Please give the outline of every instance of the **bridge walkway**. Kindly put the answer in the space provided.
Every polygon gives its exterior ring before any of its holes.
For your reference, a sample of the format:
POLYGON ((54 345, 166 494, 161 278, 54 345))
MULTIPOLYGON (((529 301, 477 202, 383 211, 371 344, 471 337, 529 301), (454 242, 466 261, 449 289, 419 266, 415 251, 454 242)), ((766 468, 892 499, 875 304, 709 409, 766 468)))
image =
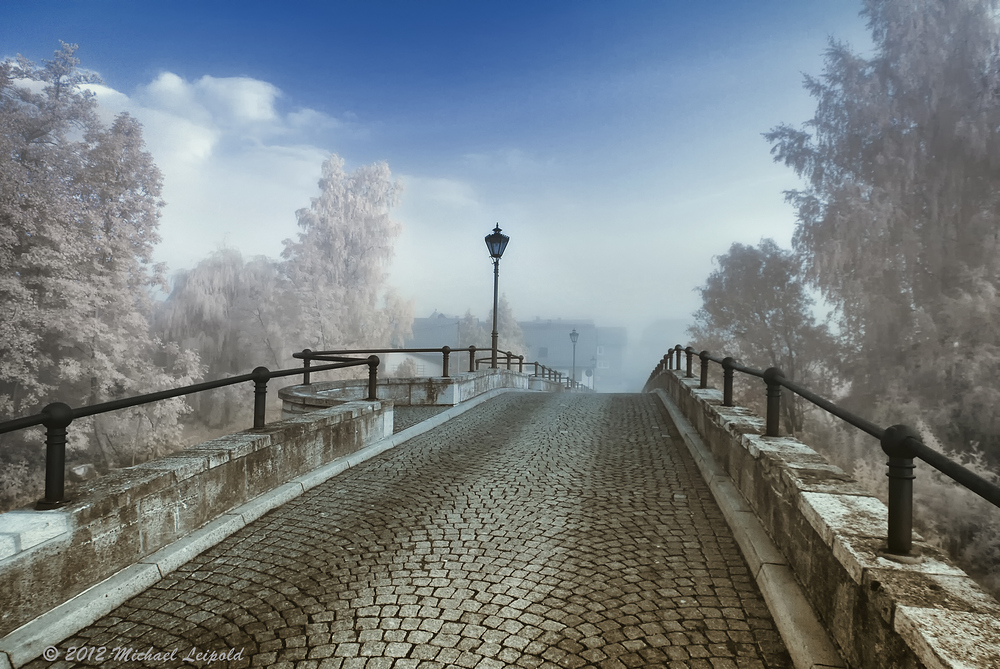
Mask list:
POLYGON ((507 393, 329 480, 268 514, 197 557, 59 646, 61 661, 35 660, 29 667, 107 666, 250 666, 350 669, 437 667, 659 667, 703 669, 790 668, 788 654, 723 517, 662 405, 651 395, 507 393), (106 648, 100 662, 65 662, 66 650, 82 646, 106 648), (212 651, 229 655, 225 662, 182 661, 212 651), (123 650, 149 654, 133 662, 123 650))

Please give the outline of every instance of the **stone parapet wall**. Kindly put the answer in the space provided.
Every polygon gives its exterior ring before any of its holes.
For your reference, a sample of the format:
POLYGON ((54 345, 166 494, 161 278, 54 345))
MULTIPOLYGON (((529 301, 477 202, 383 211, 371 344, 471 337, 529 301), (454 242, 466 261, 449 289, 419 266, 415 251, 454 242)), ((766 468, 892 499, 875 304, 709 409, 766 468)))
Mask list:
POLYGON ((0 610, 0 637, 235 508, 299 476, 392 435, 393 411, 390 402, 351 401, 304 416, 296 416, 261 428, 218 438, 146 463, 123 469, 86 484, 69 504, 57 510, 43 511, 22 510, 0 515, 0 610))
MULTIPOLYGON (((522 390, 559 391, 564 388, 563 384, 528 374, 504 369, 489 369, 475 372, 461 373, 446 377, 392 378, 379 378, 376 394, 380 400, 390 400, 396 405, 415 406, 422 405, 453 406, 496 389, 518 389, 522 390)), ((358 379, 320 382, 283 388, 278 392, 282 402, 283 416, 291 416, 366 397, 368 392, 367 380, 358 379)))
MULTIPOLYGON (((942 554, 915 534, 915 559, 900 559, 886 554, 887 509, 884 504, 806 445, 791 437, 764 437, 764 420, 743 407, 724 407, 719 390, 698 388, 698 379, 684 378, 681 372, 665 371, 650 381, 645 390, 662 389, 692 425, 783 554, 814 608, 850 667, 879 669, 1000 667, 1000 605, 942 554)), ((873 458, 884 459, 879 446, 873 441, 873 458)))

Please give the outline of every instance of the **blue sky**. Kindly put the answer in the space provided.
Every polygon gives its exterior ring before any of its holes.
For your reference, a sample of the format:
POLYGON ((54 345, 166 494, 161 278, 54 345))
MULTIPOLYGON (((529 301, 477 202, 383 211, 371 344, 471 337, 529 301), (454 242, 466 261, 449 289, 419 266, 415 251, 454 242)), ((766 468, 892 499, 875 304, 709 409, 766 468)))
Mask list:
MULTIPOLYGON (((482 238, 498 222, 512 240, 501 265, 501 285, 519 318, 591 318, 603 325, 625 325, 635 341, 656 320, 687 318, 699 306, 698 287, 732 242, 753 243, 768 235, 788 247, 795 219, 781 192, 799 184, 789 169, 773 164, 762 133, 781 122, 807 121, 814 104, 802 88, 802 73, 820 74, 828 36, 864 49, 869 44, 859 0, 784 0, 697 2, 174 2, 7 0, 0 28, 0 58, 20 53, 37 62, 50 57, 60 40, 79 43, 81 63, 104 77, 98 98, 108 115, 127 109, 144 124, 150 150, 164 174, 164 209, 158 258, 174 269, 188 267, 224 244, 248 254, 279 255, 281 240, 296 233, 294 213, 314 196, 321 162, 332 151, 344 157, 349 168, 383 159, 405 187, 394 217, 404 225, 389 280, 426 316, 433 312, 486 314, 492 298, 492 271, 482 238)), ((664 346, 682 332, 664 333, 664 346)))

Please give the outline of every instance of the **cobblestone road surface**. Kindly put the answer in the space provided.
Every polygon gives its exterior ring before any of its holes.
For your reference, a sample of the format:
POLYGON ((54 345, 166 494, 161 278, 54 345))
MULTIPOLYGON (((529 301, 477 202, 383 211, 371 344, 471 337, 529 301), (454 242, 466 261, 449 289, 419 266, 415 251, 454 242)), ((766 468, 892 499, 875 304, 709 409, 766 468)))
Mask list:
POLYGON ((397 433, 418 423, 428 419, 451 408, 448 406, 395 406, 394 411, 393 432, 397 433))
MULTIPOLYGON (((787 654, 725 521, 662 407, 649 395, 505 394, 331 480, 247 526, 58 647, 62 658, 71 646, 105 647, 101 666, 259 666, 289 668, 536 667, 657 667, 715 669, 790 667, 787 654), (239 655, 233 662, 182 662, 184 657, 214 651, 239 655), (113 661, 116 648, 151 654, 135 662, 113 661), (152 655, 177 650, 174 661, 155 660, 152 655)), ((79 666, 64 659, 53 663, 38 659, 30 667, 79 666)))

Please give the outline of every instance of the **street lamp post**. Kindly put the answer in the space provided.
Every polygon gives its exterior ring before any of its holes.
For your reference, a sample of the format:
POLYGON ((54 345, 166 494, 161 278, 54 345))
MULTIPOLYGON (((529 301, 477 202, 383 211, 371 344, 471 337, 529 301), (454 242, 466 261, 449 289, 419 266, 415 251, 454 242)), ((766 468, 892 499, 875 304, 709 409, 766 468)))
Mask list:
POLYGON ((596 370, 597 362, 595 357, 592 357, 591 361, 592 377, 592 382, 591 387, 592 391, 596 392, 596 370))
POLYGON ((571 387, 575 385, 575 369, 576 349, 576 345, 579 337, 579 333, 574 328, 570 334, 570 338, 573 345, 572 364, 571 383, 571 387))
POLYGON ((499 262, 509 241, 509 237, 502 234, 498 223, 491 234, 486 236, 485 241, 494 264, 494 290, 493 313, 492 347, 491 368, 496 370, 497 366, 498 332, 497 326, 498 298, 498 270, 499 262))

